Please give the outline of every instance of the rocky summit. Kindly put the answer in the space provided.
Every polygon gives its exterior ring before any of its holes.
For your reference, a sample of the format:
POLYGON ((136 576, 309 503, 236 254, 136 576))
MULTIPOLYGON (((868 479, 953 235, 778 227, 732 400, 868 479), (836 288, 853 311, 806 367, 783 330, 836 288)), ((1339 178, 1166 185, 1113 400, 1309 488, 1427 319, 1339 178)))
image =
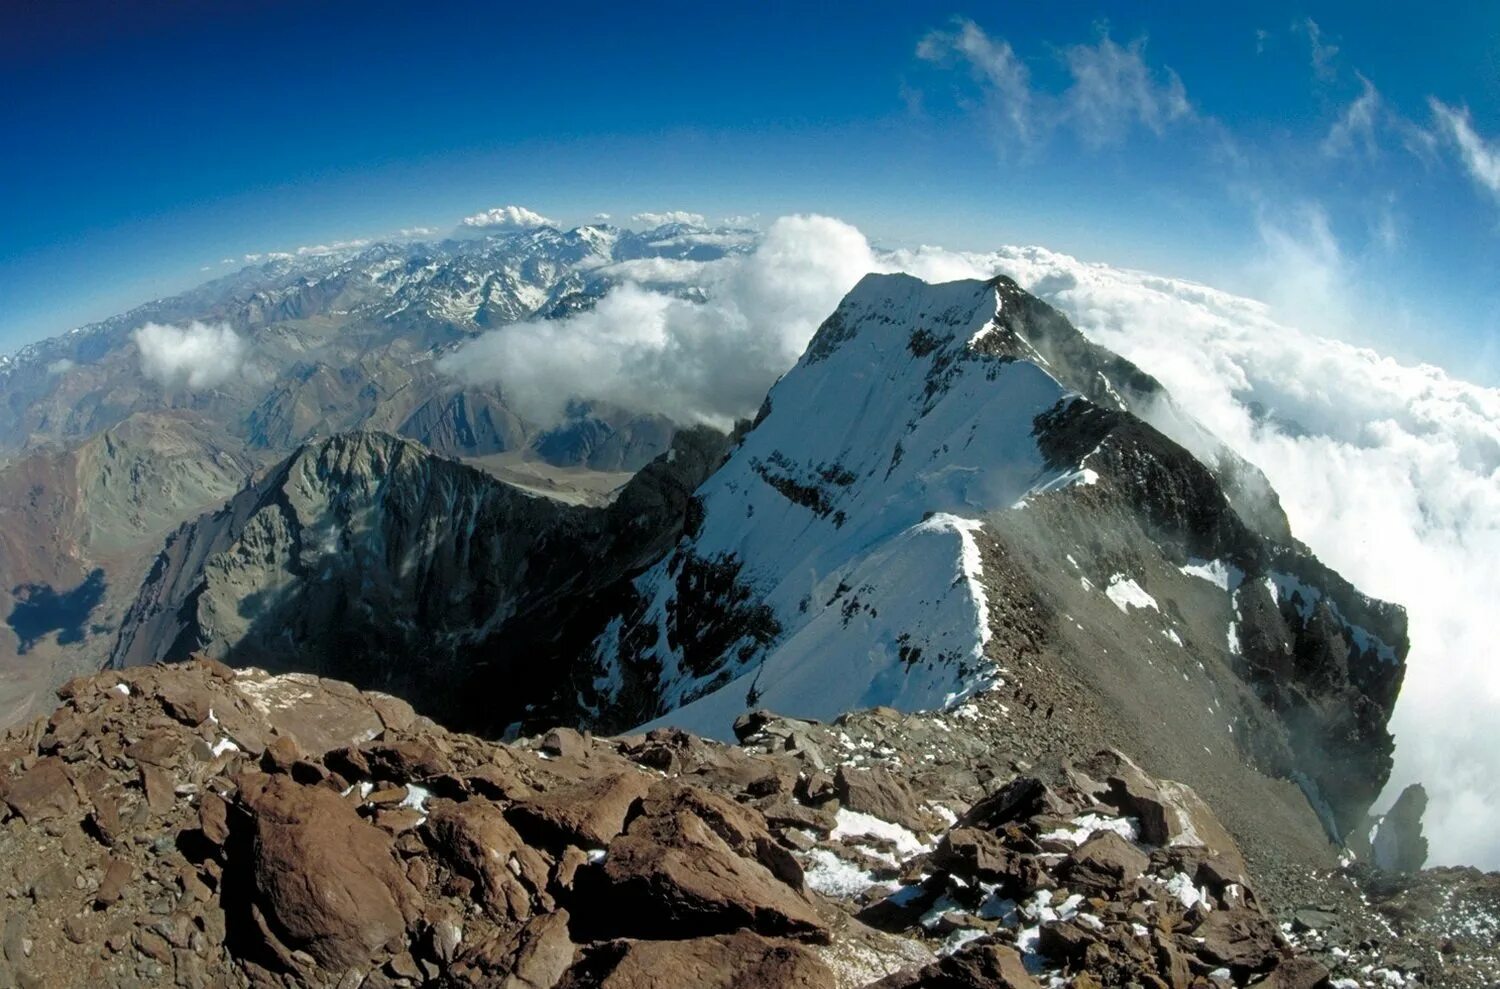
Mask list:
POLYGON ((1314 877, 1318 906, 1277 912, 1230 833, 1191 786, 1152 777, 1117 750, 1047 766, 998 761, 979 713, 907 715, 880 708, 825 724, 754 712, 736 722, 737 744, 714 743, 673 728, 606 739, 564 728, 506 745, 446 731, 394 697, 303 674, 272 675, 200 658, 181 664, 107 672, 65 684, 53 715, 9 732, 0 743, 0 883, 6 908, 0 985, 672 987, 1038 987, 1042 986, 1293 987, 1426 984, 1473 985, 1494 975, 1495 887, 1468 878, 1427 879, 1428 891, 1359 885, 1356 872, 1314 877), (952 735, 948 759, 929 760, 923 747, 952 735), (1444 902, 1446 917, 1414 906, 1423 897, 1444 902))

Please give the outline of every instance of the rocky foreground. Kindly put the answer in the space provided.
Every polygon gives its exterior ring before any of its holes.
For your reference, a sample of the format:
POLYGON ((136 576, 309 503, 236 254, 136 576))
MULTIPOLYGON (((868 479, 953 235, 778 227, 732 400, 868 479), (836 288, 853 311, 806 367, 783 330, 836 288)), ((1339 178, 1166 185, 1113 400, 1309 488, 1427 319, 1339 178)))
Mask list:
POLYGON ((202 661, 113 671, 67 683, 57 712, 0 739, 0 878, 5 918, 0 938, 0 986, 197 986, 800 987, 1150 987, 1486 985, 1497 977, 1494 948, 1500 893, 1492 876, 1432 871, 1415 876, 1310 877, 1323 906, 1267 902, 1232 837, 1193 789, 1149 776, 1118 752, 1044 769, 995 761, 985 743, 983 703, 940 717, 873 710, 824 725, 752 713, 735 725, 741 746, 714 745, 673 729, 609 740, 561 730, 510 745, 447 732, 394 698, 307 675, 278 676, 202 661), (942 736, 941 757, 925 744, 942 736))

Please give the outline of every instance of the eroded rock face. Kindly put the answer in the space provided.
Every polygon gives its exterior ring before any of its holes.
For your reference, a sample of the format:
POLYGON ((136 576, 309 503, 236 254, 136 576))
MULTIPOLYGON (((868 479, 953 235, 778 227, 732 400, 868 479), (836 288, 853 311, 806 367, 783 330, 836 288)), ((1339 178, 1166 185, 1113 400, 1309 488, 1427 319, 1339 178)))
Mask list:
MULTIPOLYGON (((1229 867, 1239 853, 1210 809, 1189 788, 1150 776, 1116 751, 1040 776, 977 772, 986 756, 952 728, 937 730, 953 751, 947 766, 896 751, 875 762, 861 741, 916 720, 874 711, 831 726, 764 715, 733 748, 670 730, 612 740, 565 732, 503 745, 445 731, 393 699, 311 676, 279 677, 201 661, 111 672, 67 684, 57 713, 0 738, 0 890, 7 899, 0 985, 354 986, 679 987, 850 989, 881 987, 1194 986, 1222 967, 1238 982, 1310 989, 1325 984, 1332 953, 1313 958, 1282 932, 1249 878, 1229 867), (906 795, 916 829, 840 804, 835 775, 906 795)), ((1348 912, 1298 911, 1293 922, 1323 925, 1325 944, 1359 919, 1348 912)), ((1420 962, 1433 983, 1454 961, 1420 962)))

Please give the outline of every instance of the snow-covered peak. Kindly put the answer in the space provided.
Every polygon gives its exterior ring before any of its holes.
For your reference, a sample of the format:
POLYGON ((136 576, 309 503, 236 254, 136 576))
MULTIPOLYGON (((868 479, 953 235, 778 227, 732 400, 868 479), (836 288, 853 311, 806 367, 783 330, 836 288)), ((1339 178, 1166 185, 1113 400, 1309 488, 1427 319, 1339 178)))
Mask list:
POLYGON ((677 551, 637 581, 641 613, 614 623, 597 644, 599 704, 615 704, 623 685, 644 675, 657 679, 655 715, 708 734, 725 736, 738 713, 757 704, 802 716, 831 717, 842 711, 881 703, 914 710, 942 706, 989 682, 994 672, 984 654, 989 622, 977 536, 987 513, 1006 510, 1072 471, 1050 463, 1036 443, 1037 417, 1078 399, 1036 364, 992 355, 970 344, 993 323, 1001 297, 994 282, 966 281, 932 285, 903 274, 864 277, 823 325, 803 358, 771 391, 759 422, 728 461, 698 492, 703 521, 677 551))

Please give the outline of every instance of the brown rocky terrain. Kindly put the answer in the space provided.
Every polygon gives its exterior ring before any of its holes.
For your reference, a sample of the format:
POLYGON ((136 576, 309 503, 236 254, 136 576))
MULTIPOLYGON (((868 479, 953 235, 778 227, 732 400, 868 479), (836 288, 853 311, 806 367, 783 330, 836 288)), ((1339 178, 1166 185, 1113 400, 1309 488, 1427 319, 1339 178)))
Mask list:
POLYGON ((904 715, 878 708, 823 725, 755 712, 737 723, 740 746, 709 743, 674 729, 606 740, 563 729, 507 745, 446 731, 395 698, 304 674, 277 676, 200 659, 179 665, 128 668, 69 682, 53 715, 12 730, 0 743, 1 986, 389 986, 622 987, 653 986, 958 987, 1483 985, 1493 977, 1494 882, 1437 872, 1402 878, 1354 873, 1313 877, 1323 910, 1297 903, 1284 882, 1270 895, 1210 807, 1188 786, 1151 778, 1117 751, 1043 767, 1005 756, 988 743, 982 703, 944 715, 904 715), (1467 927, 1435 933, 1460 915, 1467 927))

